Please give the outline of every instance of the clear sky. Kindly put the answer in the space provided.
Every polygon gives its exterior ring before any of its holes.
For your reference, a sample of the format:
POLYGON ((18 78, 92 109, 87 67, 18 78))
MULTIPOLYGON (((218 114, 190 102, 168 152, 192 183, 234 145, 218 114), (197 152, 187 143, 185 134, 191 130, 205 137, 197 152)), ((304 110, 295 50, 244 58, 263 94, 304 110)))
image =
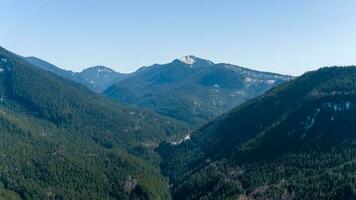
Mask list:
POLYGON ((356 0, 213 0, 76 0, 0 0, 0 45, 20 55, 39 57, 63 68, 79 71, 84 68, 96 65, 104 65, 121 72, 131 72, 142 66, 169 62, 173 59, 192 54, 216 62, 226 62, 255 69, 297 75, 306 71, 329 65, 347 65, 356 64, 356 0))

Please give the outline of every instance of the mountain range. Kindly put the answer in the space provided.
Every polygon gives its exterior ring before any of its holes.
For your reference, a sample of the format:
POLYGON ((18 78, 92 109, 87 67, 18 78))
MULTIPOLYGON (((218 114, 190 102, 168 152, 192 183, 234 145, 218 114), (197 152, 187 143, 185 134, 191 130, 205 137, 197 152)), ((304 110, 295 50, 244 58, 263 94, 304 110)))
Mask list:
POLYGON ((35 57, 24 57, 24 59, 33 65, 40 68, 51 72, 68 79, 75 81, 84 85, 90 89, 94 91, 99 93, 106 89, 115 83, 120 81, 124 79, 129 76, 127 74, 119 73, 111 69, 104 66, 96 66, 85 69, 80 72, 74 72, 60 68, 56 66, 45 61, 35 57))
POLYGON ((32 65, 17 55, 0 48, 0 146, 0 196, 6 199, 152 199, 166 199, 170 197, 168 187, 163 177, 159 174, 157 158, 152 152, 152 148, 164 140, 184 134, 188 131, 187 127, 180 122, 148 111, 123 105, 110 100, 69 79, 66 79, 32 65))
POLYGON ((291 81, 276 87, 265 94, 243 104, 201 127, 190 135, 189 139, 183 140, 178 143, 163 143, 158 150, 163 157, 162 172, 171 179, 173 199, 356 199, 356 128, 355 124, 356 116, 356 67, 330 67, 307 73, 291 81))
POLYGON ((0 47, 0 199, 130 199, 166 200, 225 199, 253 200, 272 199, 288 200, 293 199, 356 199, 356 91, 356 67, 327 67, 295 77, 266 72, 262 72, 224 63, 216 64, 208 60, 192 56, 186 56, 166 64, 158 64, 141 68, 132 74, 121 74, 102 66, 92 67, 77 73, 64 70, 38 58, 18 56, 0 47))
POLYGON ((193 56, 186 56, 181 59, 177 59, 170 63, 161 65, 157 64, 147 67, 142 68, 125 79, 115 84, 103 92, 104 95, 112 98, 124 103, 136 105, 140 107, 147 108, 166 116, 182 121, 194 127, 197 127, 240 104, 245 101, 261 94, 273 87, 286 81, 293 77, 272 73, 256 71, 229 64, 215 64, 210 61, 193 56))
POLYGON ((80 83, 93 90, 119 102, 151 110, 158 113, 178 120, 186 123, 194 129, 247 100, 262 94, 271 88, 293 78, 289 76, 266 72, 257 71, 229 64, 220 63, 216 64, 208 60, 190 55, 166 64, 157 64, 142 68, 130 74, 123 74, 116 72, 112 69, 101 66, 93 67, 85 69, 82 72, 76 73, 62 69, 40 59, 33 57, 26 57, 25 59, 32 64, 38 67, 52 72, 58 75, 80 83))

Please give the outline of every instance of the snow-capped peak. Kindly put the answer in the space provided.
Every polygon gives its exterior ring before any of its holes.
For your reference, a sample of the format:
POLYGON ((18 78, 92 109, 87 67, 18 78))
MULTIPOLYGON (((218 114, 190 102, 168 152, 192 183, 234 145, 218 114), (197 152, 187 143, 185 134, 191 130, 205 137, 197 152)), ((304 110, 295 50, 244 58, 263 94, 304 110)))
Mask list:
POLYGON ((99 72, 109 72, 107 73, 112 72, 113 72, 113 70, 104 66, 97 66, 93 68, 95 69, 99 72))
POLYGON ((111 73, 115 72, 111 69, 107 67, 103 66, 96 66, 88 68, 87 68, 82 71, 81 73, 103 73, 101 72, 107 73, 111 73))
POLYGON ((196 57, 191 55, 187 56, 185 56, 179 59, 180 61, 186 64, 191 65, 195 63, 196 61, 196 57))

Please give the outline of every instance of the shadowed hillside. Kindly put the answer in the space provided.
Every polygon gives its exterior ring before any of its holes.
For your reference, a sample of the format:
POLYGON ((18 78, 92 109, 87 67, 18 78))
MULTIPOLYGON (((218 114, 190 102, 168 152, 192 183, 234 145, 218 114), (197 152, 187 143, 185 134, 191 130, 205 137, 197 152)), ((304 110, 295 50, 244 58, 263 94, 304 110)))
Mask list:
POLYGON ((162 168, 164 173, 169 177, 172 184, 172 194, 175 199, 318 199, 354 199, 356 195, 356 145, 356 127, 354 122, 356 118, 356 67, 333 67, 307 73, 302 76, 275 88, 263 95, 245 103, 204 126, 190 136, 191 139, 176 145, 167 143, 160 146, 159 151, 163 157, 162 168))

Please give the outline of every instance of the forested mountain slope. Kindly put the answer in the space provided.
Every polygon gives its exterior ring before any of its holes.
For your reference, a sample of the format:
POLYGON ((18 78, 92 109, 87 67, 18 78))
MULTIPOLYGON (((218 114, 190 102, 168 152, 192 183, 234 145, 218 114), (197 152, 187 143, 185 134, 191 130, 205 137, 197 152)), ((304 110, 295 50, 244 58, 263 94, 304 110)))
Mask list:
POLYGON ((263 93, 270 88, 290 79, 292 77, 276 74, 256 71, 228 64, 216 64, 210 61, 192 56, 187 56, 181 59, 177 59, 170 63, 161 65, 156 64, 152 66, 142 68, 123 81, 119 82, 106 90, 103 94, 124 103, 136 105, 140 107, 148 108, 159 113, 185 122, 195 127, 203 124, 234 107, 247 100, 263 93))
POLYGON ((166 199, 170 196, 165 180, 159 173, 154 163, 154 154, 150 153, 150 148, 167 139, 187 132, 184 124, 148 111, 129 107, 113 102, 68 79, 57 76, 33 66, 18 56, 0 48, 0 146, 0 193, 10 198, 35 199, 166 199))
POLYGON ((249 101, 204 126, 190 136, 190 140, 186 140, 177 145, 162 144, 158 150, 162 156, 162 170, 171 179, 173 199, 356 199, 356 193, 356 67, 331 67, 308 73, 271 90, 264 95, 249 101))

